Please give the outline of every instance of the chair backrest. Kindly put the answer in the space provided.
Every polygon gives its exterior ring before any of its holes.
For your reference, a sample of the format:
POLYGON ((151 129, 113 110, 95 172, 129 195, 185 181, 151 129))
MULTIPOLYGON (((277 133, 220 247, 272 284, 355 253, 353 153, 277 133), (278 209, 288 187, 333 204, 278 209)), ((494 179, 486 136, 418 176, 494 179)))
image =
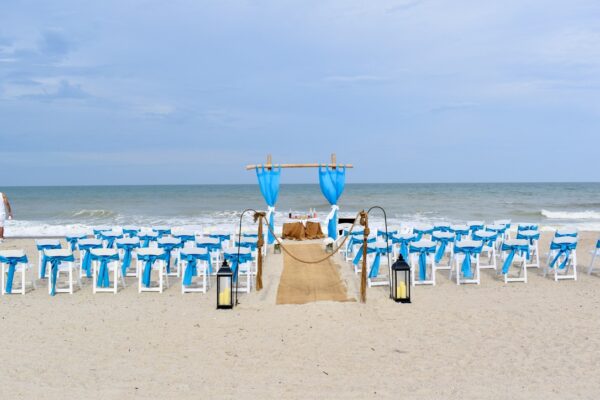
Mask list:
POLYGON ((485 223, 484 221, 479 221, 475 220, 477 221, 468 221, 467 224, 470 230, 473 231, 484 229, 485 223))
POLYGON ((204 255, 208 253, 207 249, 205 248, 189 247, 191 248, 186 248, 181 251, 181 253, 182 257, 186 255, 204 255))
POLYGON ((143 256, 160 256, 164 254, 165 253, 163 249, 159 248, 156 248, 150 247, 148 248, 141 248, 136 250, 137 254, 143 256))
POLYGON ((562 237, 555 237, 552 241, 553 243, 560 244, 574 244, 578 242, 578 240, 576 237, 564 236, 562 237))
POLYGON ((138 244, 140 243, 140 239, 137 237, 134 237, 130 238, 125 238, 117 239, 115 243, 117 244, 132 245, 138 244))
POLYGON ((527 246, 529 245, 529 241, 525 239, 509 239, 505 241, 503 245, 503 249, 504 251, 508 251, 511 247, 518 247, 527 246))
POLYGON ((97 249, 92 249, 90 250, 91 254, 98 256, 116 256, 118 253, 119 252, 115 249, 108 249, 101 248, 97 249))
POLYGON ((536 231, 540 228, 539 227, 537 224, 525 223, 520 223, 519 225, 518 223, 517 230, 518 232, 525 231, 536 231))
POLYGON ((563 237, 577 237, 578 235, 578 230, 575 228, 562 228, 557 230, 556 229, 555 236, 556 238, 563 237))
POLYGON ((432 240, 434 241, 447 240, 451 240, 455 238, 455 234, 451 232, 439 231, 435 231, 432 235, 432 240))
POLYGON ((218 238, 202 237, 196 239, 196 243, 203 244, 220 244, 220 240, 218 238))
POLYGON ((411 243, 411 247, 418 248, 427 248, 436 247, 436 243, 430 240, 424 239, 423 239, 416 242, 411 243))
POLYGON ((170 244, 176 245, 181 243, 181 240, 177 238, 168 236, 164 236, 166 237, 159 238, 157 241, 159 245, 170 244))
POLYGON ((72 251, 69 249, 46 249, 48 250, 44 250, 44 252, 47 256, 52 257, 67 257, 72 255, 72 251))
POLYGON ((35 241, 37 246, 60 246, 60 240, 56 239, 39 239, 35 241))
MULTIPOLYGON (((225 254, 234 255, 238 254, 238 248, 236 247, 232 247, 234 248, 229 248, 224 251, 225 254)), ((240 247, 239 250, 239 254, 251 254, 252 252, 250 248, 246 247, 240 247)))
POLYGON ((4 250, 0 251, 0 257, 7 258, 20 258, 25 256, 25 252, 22 250, 4 250))
POLYGON ((87 245, 94 246, 101 246, 102 244, 102 240, 98 239, 83 239, 78 241, 78 245, 81 246, 89 246, 87 245))

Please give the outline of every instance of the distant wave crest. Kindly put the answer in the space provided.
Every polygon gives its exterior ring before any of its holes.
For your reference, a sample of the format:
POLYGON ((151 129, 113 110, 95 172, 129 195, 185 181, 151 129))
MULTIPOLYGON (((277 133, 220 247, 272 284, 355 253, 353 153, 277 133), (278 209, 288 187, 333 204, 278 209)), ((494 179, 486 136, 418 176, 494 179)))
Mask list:
POLYGON ((97 209, 82 209, 72 213, 72 217, 77 218, 108 218, 117 216, 117 213, 109 210, 97 209))
POLYGON ((600 212, 588 210, 586 211, 557 211, 541 210, 541 215, 548 219, 571 220, 600 220, 600 212))

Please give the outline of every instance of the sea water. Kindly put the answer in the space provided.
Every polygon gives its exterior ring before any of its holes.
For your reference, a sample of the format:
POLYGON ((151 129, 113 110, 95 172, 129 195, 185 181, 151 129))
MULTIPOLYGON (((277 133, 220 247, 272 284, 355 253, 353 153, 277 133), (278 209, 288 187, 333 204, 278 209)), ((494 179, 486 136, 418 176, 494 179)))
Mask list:
MULTIPOLYGON (((30 236, 59 236, 76 232, 89 231, 90 227, 105 225, 116 226, 133 225, 141 227, 164 225, 199 230, 232 230, 238 222, 240 213, 247 208, 264 210, 266 207, 257 185, 189 185, 185 186, 93 186, 71 187, 0 187, 0 191, 7 194, 14 212, 14 220, 6 222, 6 235, 10 237, 30 236)), ((457 223, 472 220, 483 220, 490 223, 496 219, 510 219, 514 222, 529 222, 551 227, 573 226, 583 230, 600 230, 600 183, 502 183, 448 184, 348 184, 339 202, 341 216, 354 216, 359 210, 378 205, 385 208, 390 226, 423 224, 441 222, 457 223)), ((276 221, 282 221, 290 211, 303 214, 313 207, 323 221, 331 208, 316 184, 283 185, 280 189, 277 205, 276 221)), ((378 227, 383 224, 382 214, 374 210, 369 220, 378 227)), ((245 219, 244 226, 252 229, 251 219, 245 219)))

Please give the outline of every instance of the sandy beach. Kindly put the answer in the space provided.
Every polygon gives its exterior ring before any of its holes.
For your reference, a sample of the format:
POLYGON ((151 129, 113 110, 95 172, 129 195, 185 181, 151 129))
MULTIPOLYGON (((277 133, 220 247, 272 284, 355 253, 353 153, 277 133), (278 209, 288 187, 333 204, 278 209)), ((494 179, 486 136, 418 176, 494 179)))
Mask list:
MULTIPOLYGON (((399 305, 388 299, 386 287, 368 289, 368 302, 320 302, 301 305, 275 305, 283 255, 269 255, 265 270, 263 291, 240 296, 240 305, 232 311, 215 311, 215 292, 181 295, 178 280, 163 294, 150 293, 138 294, 133 278, 128 278, 128 287, 117 294, 93 294, 89 281, 74 295, 49 296, 44 284, 26 295, 2 296, 0 309, 3 337, 0 382, 1 398, 71 399, 80 398, 250 398, 438 398, 468 399, 595 398, 600 391, 600 382, 595 376, 600 364, 600 290, 600 274, 588 276, 589 251, 598 233, 581 233, 578 251, 579 281, 555 282, 531 268, 529 284, 505 284, 489 270, 483 270, 482 284, 457 286, 442 275, 436 287, 416 287, 412 305, 399 305)), ((350 297, 358 298, 358 280, 349 265, 337 260, 350 297)), ((2 244, 1 249, 24 248, 35 263, 33 239, 11 239, 2 244)), ((546 249, 550 233, 543 233, 540 249, 546 249)))

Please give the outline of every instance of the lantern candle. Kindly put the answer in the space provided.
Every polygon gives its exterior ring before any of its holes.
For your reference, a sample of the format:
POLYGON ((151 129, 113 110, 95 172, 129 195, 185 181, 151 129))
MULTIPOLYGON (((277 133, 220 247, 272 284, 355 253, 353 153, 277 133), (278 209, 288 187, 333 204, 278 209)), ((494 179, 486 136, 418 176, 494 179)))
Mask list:
POLYGON ((231 292, 230 288, 226 288, 220 293, 219 294, 219 304, 229 304, 231 301, 231 292))
POLYGON ((397 292, 396 294, 398 299, 404 299, 407 297, 406 294, 406 286, 405 282, 401 281, 403 282, 398 282, 397 288, 397 292))

